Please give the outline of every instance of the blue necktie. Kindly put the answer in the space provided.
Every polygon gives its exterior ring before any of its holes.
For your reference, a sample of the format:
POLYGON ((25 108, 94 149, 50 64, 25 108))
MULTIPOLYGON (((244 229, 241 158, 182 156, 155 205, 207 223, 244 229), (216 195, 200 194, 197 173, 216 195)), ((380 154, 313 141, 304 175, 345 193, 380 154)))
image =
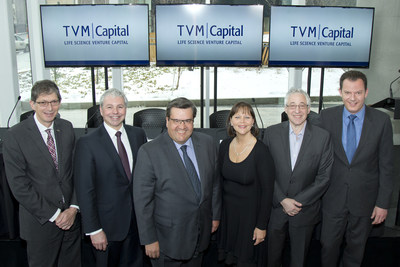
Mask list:
POLYGON ((348 118, 349 118, 349 122, 347 128, 347 138, 346 153, 349 163, 351 163, 353 157, 357 147, 356 140, 356 132, 355 128, 354 119, 358 117, 355 115, 349 115, 348 118))
POLYGON ((189 176, 197 198, 198 202, 200 202, 201 194, 201 183, 200 181, 194 165, 192 161, 189 157, 187 153, 187 145, 180 146, 183 153, 183 157, 185 165, 188 175, 189 176))

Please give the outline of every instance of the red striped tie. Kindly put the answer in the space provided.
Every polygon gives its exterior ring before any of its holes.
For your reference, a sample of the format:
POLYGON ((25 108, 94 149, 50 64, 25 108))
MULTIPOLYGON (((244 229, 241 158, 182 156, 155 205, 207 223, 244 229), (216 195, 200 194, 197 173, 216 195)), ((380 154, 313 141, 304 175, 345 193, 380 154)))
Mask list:
POLYGON ((51 129, 46 129, 48 130, 45 130, 48 135, 47 140, 47 146, 49 151, 51 155, 56 168, 58 171, 58 164, 56 151, 55 144, 54 140, 51 134, 51 129))

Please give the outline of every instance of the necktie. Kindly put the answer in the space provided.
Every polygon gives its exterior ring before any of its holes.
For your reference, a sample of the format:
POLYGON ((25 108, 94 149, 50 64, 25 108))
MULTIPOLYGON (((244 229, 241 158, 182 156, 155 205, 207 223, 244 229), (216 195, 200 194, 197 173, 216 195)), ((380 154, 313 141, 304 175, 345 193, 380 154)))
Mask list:
POLYGON ((58 171, 58 164, 56 151, 55 144, 54 140, 51 134, 51 129, 47 129, 45 130, 48 135, 47 140, 47 146, 52 158, 56 168, 58 171))
POLYGON ((201 193, 201 183, 200 181, 194 165, 192 161, 189 157, 187 153, 187 145, 180 146, 183 153, 183 157, 186 169, 190 179, 193 187, 196 194, 197 199, 200 203, 201 193))
POLYGON ((126 174, 128 178, 128 180, 131 180, 131 170, 129 164, 129 162, 126 150, 122 142, 121 137, 121 132, 119 131, 116 132, 117 142, 118 152, 122 163, 126 174))
POLYGON ((348 118, 349 118, 349 122, 347 128, 347 138, 346 153, 349 163, 351 163, 353 157, 357 147, 356 140, 356 132, 355 128, 354 119, 358 116, 354 115, 349 115, 348 118))

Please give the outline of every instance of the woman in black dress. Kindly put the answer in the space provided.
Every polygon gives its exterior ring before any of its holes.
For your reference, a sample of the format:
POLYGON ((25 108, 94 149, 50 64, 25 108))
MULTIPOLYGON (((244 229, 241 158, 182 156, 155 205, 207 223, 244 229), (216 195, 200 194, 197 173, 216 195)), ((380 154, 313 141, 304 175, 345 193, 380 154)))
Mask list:
POLYGON ((219 169, 223 183, 223 209, 219 234, 219 260, 224 260, 226 265, 247 266, 265 266, 264 258, 266 253, 265 242, 267 224, 269 219, 272 202, 274 179, 275 175, 273 161, 267 147, 257 137, 259 131, 253 109, 248 103, 240 102, 232 107, 229 117, 228 133, 230 137, 221 143, 219 153, 219 169))

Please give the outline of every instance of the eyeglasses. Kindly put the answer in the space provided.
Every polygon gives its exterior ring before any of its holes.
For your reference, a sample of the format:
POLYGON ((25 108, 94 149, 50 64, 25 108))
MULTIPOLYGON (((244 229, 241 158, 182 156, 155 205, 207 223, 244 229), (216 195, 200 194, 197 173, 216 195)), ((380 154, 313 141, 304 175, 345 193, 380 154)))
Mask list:
POLYGON ((189 125, 193 124, 194 120, 192 119, 190 119, 182 120, 169 118, 169 120, 171 120, 174 124, 178 125, 185 124, 185 125, 189 125))
POLYGON ((287 107, 291 110, 296 110, 297 108, 297 107, 301 110, 305 110, 308 106, 309 105, 303 103, 298 105, 294 104, 290 104, 285 106, 287 107))
POLYGON ((50 104, 53 108, 53 106, 57 106, 61 103, 60 102, 59 100, 55 100, 48 102, 49 101, 34 102, 37 104, 41 107, 44 108, 48 106, 50 104))

